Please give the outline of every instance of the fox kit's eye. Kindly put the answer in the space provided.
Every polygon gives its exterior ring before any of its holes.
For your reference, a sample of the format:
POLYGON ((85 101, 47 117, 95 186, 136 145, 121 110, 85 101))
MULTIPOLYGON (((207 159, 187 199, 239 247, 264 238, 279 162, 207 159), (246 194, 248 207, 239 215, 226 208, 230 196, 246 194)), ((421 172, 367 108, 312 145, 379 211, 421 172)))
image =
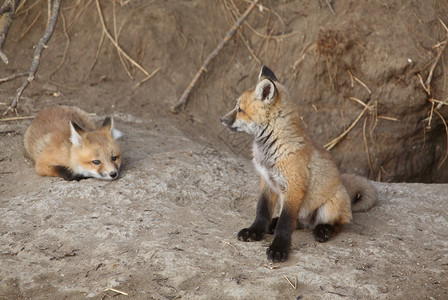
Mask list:
POLYGON ((112 158, 112 161, 116 161, 118 158, 118 156, 112 156, 111 160, 112 158))
POLYGON ((99 160, 93 160, 92 163, 96 165, 100 165, 101 163, 101 161, 99 160))
POLYGON ((238 112, 241 113, 243 111, 239 106, 238 108, 238 112))

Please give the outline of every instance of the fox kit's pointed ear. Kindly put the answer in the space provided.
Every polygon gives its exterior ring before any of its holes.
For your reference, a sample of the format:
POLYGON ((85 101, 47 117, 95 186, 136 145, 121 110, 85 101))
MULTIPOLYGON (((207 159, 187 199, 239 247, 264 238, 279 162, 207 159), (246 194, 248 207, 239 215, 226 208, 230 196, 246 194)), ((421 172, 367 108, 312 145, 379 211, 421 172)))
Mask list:
POLYGON ((260 82, 257 85, 255 89, 255 95, 258 100, 265 101, 270 101, 274 98, 275 94, 275 87, 274 83, 270 80, 269 79, 265 79, 260 82))
POLYGON ((270 79, 272 81, 277 81, 278 83, 278 80, 273 71, 266 66, 262 66, 259 76, 259 81, 265 78, 270 79))
POLYGON ((102 127, 108 129, 106 130, 110 130, 111 136, 116 140, 118 139, 123 136, 122 135, 121 131, 118 130, 114 128, 114 123, 113 118, 111 115, 110 117, 106 117, 106 118, 103 123, 102 127))
POLYGON ((73 145, 79 147, 83 145, 83 141, 81 135, 80 135, 84 130, 78 125, 74 122, 70 121, 70 140, 73 145))

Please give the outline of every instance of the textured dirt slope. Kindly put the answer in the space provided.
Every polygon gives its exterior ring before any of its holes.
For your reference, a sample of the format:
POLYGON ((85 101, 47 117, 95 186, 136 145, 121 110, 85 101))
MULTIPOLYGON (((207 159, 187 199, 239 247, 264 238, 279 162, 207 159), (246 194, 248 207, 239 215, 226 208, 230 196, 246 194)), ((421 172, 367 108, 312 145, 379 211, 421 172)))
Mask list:
MULTIPOLYGON (((434 46, 446 40, 446 32, 440 21, 448 25, 448 3, 442 0, 430 1, 404 0, 386 1, 334 1, 334 15, 324 1, 261 1, 263 8, 254 10, 237 34, 214 60, 192 93, 186 113, 173 118, 168 110, 178 99, 210 52, 214 49, 248 5, 248 1, 150 1, 142 0, 120 1, 99 1, 108 31, 117 36, 120 46, 150 73, 160 68, 156 75, 138 88, 133 87, 146 76, 128 62, 123 63, 111 42, 102 38, 102 30, 95 1, 65 1, 61 11, 66 20, 58 22, 55 33, 43 55, 37 76, 31 87, 26 90, 22 104, 28 101, 31 111, 19 106, 20 115, 33 114, 45 104, 70 103, 98 113, 120 112, 133 114, 142 118, 167 118, 194 141, 202 137, 220 148, 249 156, 245 142, 223 133, 219 118, 233 106, 235 98, 244 90, 253 87, 262 64, 268 65, 288 88, 293 98, 297 100, 306 129, 319 143, 325 144, 336 138, 356 120, 364 108, 355 99, 370 105, 349 134, 331 150, 341 169, 358 173, 379 181, 394 182, 448 182, 447 160, 441 165, 447 152, 446 131, 442 119, 448 117, 448 105, 431 105, 430 98, 447 101, 446 48, 434 70, 431 82, 431 94, 427 95, 420 82, 419 76, 426 81, 439 48, 434 46), (64 97, 44 103, 53 92, 58 92, 64 97), (102 91, 92 95, 85 92, 92 84, 102 91), (129 77, 124 65, 129 69, 129 77)), ((4 49, 10 57, 11 64, 0 70, 1 77, 29 68, 35 44, 41 36, 46 23, 46 1, 39 0, 32 7, 30 2, 17 15, 4 49), (27 30, 36 18, 35 25, 27 30)), ((2 84, 0 103, 9 103, 21 80, 2 84)))
MULTIPOLYGON (((249 161, 235 158, 208 146, 195 143, 167 127, 167 132, 147 128, 148 122, 127 115, 116 115, 117 126, 125 133, 122 143, 125 159, 120 178, 112 183, 92 179, 79 182, 67 182, 59 179, 38 177, 20 152, 9 154, 15 165, 2 170, 10 171, 18 184, 13 185, 0 181, 1 200, 0 205, 0 299, 77 299, 87 297, 102 298, 105 288, 113 288, 128 293, 132 299, 171 299, 179 296, 185 299, 294 299, 301 296, 305 299, 369 298, 384 299, 434 298, 441 299, 448 297, 448 273, 446 197, 447 185, 404 184, 375 184, 379 192, 379 204, 368 212, 355 214, 353 223, 345 227, 342 233, 325 244, 315 243, 309 230, 294 232, 291 258, 285 263, 269 264, 264 253, 272 237, 268 236, 259 243, 243 243, 236 240, 236 232, 251 223, 254 216, 258 180, 249 161), (297 277, 297 289, 293 289, 285 278, 285 274, 294 284, 297 277)), ((1 147, 20 144, 25 125, 16 134, 0 139, 1 147)))

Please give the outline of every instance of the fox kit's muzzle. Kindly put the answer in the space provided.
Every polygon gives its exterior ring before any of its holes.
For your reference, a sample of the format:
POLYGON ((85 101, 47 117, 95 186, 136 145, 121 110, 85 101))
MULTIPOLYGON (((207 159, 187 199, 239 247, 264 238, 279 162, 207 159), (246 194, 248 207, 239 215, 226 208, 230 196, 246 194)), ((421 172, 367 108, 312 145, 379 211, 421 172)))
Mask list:
POLYGON ((233 131, 237 131, 237 129, 233 126, 236 118, 236 113, 237 113, 236 109, 234 109, 228 113, 224 116, 220 118, 221 123, 228 128, 233 131))

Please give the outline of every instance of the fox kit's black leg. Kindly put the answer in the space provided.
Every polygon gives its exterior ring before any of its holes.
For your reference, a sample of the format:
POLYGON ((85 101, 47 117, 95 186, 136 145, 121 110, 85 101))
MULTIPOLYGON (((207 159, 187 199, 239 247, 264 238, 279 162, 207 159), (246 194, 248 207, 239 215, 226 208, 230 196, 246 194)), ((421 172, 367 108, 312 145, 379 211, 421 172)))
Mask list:
POLYGON ((270 210, 270 201, 269 196, 266 192, 262 192, 258 201, 257 208, 256 218, 252 224, 249 228, 245 228, 239 231, 238 235, 238 239, 244 241, 258 241, 262 239, 264 234, 265 233, 270 222, 271 213, 270 210))
POLYGON ((288 257, 290 249, 291 239, 292 234, 295 228, 296 221, 297 217, 291 210, 286 207, 284 207, 278 220, 274 232, 274 238, 271 244, 268 248, 266 252, 268 259, 274 262, 280 262, 285 261, 288 257))
POLYGON ((69 181, 75 180, 78 181, 86 178, 82 176, 74 174, 69 168, 62 166, 61 166, 58 165, 53 167, 54 169, 58 174, 58 176, 68 181, 69 181))
POLYGON ((244 241, 258 241, 262 239, 264 234, 268 231, 268 228, 271 221, 271 217, 277 201, 277 197, 261 180, 261 190, 257 206, 256 218, 250 227, 240 230, 237 236, 239 240, 244 241))
POLYGON ((282 196, 283 198, 283 206, 282 210, 275 227, 274 234, 274 238, 271 244, 268 248, 266 252, 268 259, 274 262, 278 262, 285 261, 289 256, 292 233, 296 228, 297 221, 300 208, 303 196, 301 195, 294 195, 294 197, 288 193, 286 193, 282 196))

